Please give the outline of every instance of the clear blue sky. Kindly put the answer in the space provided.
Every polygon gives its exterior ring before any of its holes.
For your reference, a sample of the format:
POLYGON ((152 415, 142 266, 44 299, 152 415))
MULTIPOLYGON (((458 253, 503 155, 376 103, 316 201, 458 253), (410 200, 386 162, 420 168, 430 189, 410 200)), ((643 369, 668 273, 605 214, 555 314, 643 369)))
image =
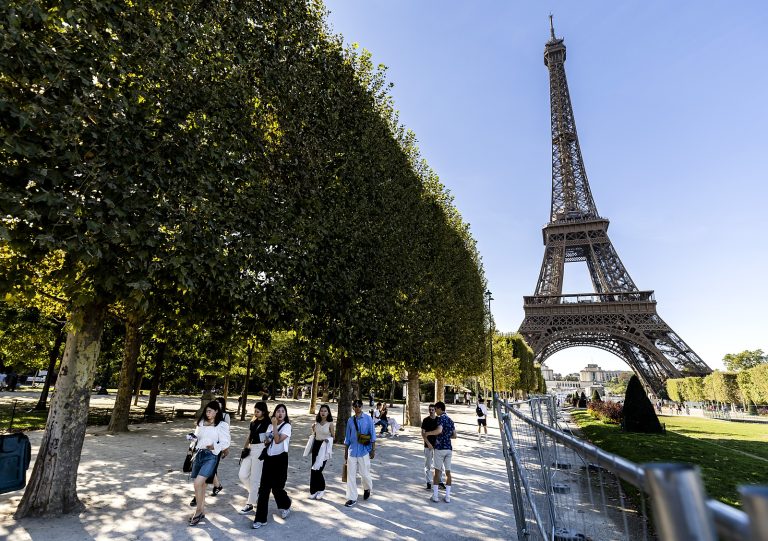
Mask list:
MULTIPOLYGON (((554 13, 556 34, 567 44, 566 71, 588 178, 600 214, 612 221, 608 234, 638 288, 655 290, 659 315, 713 368, 721 368, 723 354, 758 348, 768 351, 768 244, 767 211, 768 181, 768 1, 575 1, 327 0, 330 25, 349 43, 356 42, 373 53, 374 62, 386 64, 401 122, 416 133, 422 154, 454 196, 455 203, 477 239, 493 298, 492 309, 499 330, 515 331, 523 320, 522 297, 534 292, 543 254, 541 229, 549 218, 551 175, 548 73, 543 63, 543 48, 549 37, 549 12, 554 13)), ((627 368, 617 357, 593 348, 573 348, 552 356, 547 364, 558 372, 577 371, 590 361, 607 368, 627 368)), ((566 264, 564 294, 592 291, 584 263, 566 264)))

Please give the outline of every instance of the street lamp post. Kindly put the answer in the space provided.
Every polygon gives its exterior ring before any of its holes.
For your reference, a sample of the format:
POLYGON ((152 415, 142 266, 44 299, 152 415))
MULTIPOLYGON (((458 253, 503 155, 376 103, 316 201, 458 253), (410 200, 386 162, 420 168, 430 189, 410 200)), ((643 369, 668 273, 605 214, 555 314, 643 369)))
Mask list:
POLYGON ((492 406, 494 418, 496 418, 496 403, 495 380, 493 357, 493 319, 491 313, 491 300, 493 300, 491 292, 486 289, 485 295, 487 299, 488 306, 490 349, 490 358, 492 382, 492 406))

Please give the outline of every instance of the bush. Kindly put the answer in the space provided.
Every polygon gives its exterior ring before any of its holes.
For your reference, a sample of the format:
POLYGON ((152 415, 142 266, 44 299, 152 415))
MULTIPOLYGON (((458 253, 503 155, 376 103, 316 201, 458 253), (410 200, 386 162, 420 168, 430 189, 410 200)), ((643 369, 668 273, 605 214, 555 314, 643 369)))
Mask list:
POLYGON ((597 401, 593 400, 588 407, 588 412, 594 417, 604 422, 612 424, 620 424, 622 417, 622 406, 620 403, 609 401, 597 401))
POLYGON ((586 408, 587 406, 587 398, 584 392, 582 391, 578 401, 578 407, 581 408, 586 408))
POLYGON ((654 433, 662 433, 663 431, 653 406, 636 375, 632 375, 627 388, 622 415, 622 423, 624 430, 631 432, 654 433))
POLYGON ((598 390, 595 389, 592 394, 591 399, 593 401, 600 401, 602 400, 598 390))

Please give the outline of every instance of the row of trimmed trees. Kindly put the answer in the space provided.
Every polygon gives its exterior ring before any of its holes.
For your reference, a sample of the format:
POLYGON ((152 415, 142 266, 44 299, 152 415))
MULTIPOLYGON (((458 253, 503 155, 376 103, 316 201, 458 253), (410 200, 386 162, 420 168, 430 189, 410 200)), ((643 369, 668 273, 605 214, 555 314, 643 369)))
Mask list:
MULTIPOLYGON (((297 0, 279 2, 172 0, 166 2, 97 0, 55 7, 28 1, 5 2, 3 52, 0 56, 0 92, 2 192, 0 198, 0 288, 11 306, 26 307, 54 301, 67 321, 66 345, 38 457, 16 516, 60 514, 81 509, 75 485, 90 398, 107 321, 118 317, 125 325, 118 392, 109 430, 125 431, 142 347, 149 347, 155 397, 163 375, 178 370, 212 379, 245 358, 249 371, 254 356, 270 347, 276 332, 289 331, 300 345, 296 363, 316 367, 333 363, 338 369, 340 405, 350 404, 353 378, 361 366, 407 373, 412 423, 418 418, 418 374, 430 371, 481 373, 487 365, 485 279, 474 240, 439 179, 420 157, 413 135, 398 123, 383 70, 372 65, 370 55, 347 48, 327 29, 321 2, 297 0)), ((338 422, 342 427, 350 412, 340 407, 338 422)))
POLYGON ((716 371, 704 377, 690 377, 666 380, 666 388, 670 399, 677 402, 691 401, 696 402, 707 401, 734 404, 740 403, 747 407, 752 404, 768 404, 768 363, 759 365, 736 373, 716 371))

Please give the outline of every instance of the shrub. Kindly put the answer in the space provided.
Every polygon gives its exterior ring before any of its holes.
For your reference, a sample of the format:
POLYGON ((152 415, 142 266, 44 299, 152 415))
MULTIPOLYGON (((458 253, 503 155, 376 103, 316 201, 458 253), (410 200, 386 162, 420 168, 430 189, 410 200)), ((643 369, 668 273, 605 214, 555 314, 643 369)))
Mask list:
POLYGON ((600 395, 597 389, 595 389, 592 394, 591 399, 593 401, 600 401, 602 400, 600 395))
POLYGON ((578 407, 581 408, 586 408, 587 406, 587 398, 584 392, 582 391, 578 401, 578 407))
POLYGON ((654 433, 662 433, 663 431, 653 406, 646 394, 637 376, 633 375, 630 380, 627 388, 622 415, 622 423, 624 430, 631 432, 654 433))
POLYGON ((593 401, 588 405, 588 412, 594 417, 604 422, 612 424, 618 424, 621 422, 622 414, 622 406, 620 403, 609 401, 593 401))

